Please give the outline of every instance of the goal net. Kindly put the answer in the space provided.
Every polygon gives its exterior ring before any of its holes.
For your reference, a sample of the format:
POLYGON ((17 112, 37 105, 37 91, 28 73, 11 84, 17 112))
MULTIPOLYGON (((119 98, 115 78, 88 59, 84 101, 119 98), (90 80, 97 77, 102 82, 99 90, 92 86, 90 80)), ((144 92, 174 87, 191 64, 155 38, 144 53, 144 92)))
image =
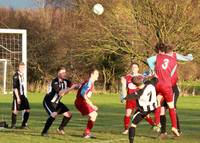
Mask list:
POLYGON ((24 78, 25 78, 25 86, 24 84, 25 94, 27 90, 27 34, 26 30, 16 29, 0 29, 0 94, 4 94, 11 93, 12 91, 12 78, 14 73, 17 69, 18 65, 20 62, 24 62, 26 67, 24 78))

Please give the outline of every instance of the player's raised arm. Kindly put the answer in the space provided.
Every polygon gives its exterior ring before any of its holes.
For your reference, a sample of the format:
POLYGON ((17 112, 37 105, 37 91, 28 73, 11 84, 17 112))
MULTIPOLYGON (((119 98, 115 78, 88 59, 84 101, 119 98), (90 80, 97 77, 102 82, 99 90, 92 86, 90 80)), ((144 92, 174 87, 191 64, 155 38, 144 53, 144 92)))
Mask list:
POLYGON ((151 70, 154 71, 155 67, 156 60, 156 56, 151 56, 153 57, 149 57, 147 60, 148 65, 151 70))
POLYGON ((193 55, 191 54, 186 55, 186 56, 176 53, 176 57, 178 61, 183 61, 187 62, 188 61, 192 61, 193 59, 193 55))
POLYGON ((193 55, 191 54, 189 54, 185 56, 181 54, 173 52, 174 50, 174 46, 172 45, 167 45, 166 54, 171 56, 175 57, 177 61, 184 61, 182 62, 192 61, 193 59, 193 55))

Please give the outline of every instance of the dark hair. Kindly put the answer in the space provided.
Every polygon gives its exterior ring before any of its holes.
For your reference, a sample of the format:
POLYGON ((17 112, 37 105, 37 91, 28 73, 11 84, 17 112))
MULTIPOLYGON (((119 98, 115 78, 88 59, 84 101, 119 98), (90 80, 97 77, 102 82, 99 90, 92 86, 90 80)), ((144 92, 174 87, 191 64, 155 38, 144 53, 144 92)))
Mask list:
POLYGON ((164 43, 160 42, 156 44, 155 48, 155 52, 158 53, 160 52, 158 51, 165 52, 166 52, 167 48, 167 47, 164 43))
POLYGON ((172 52, 174 50, 174 46, 169 44, 165 45, 167 46, 166 51, 166 53, 172 52))
POLYGON ((142 75, 137 75, 139 76, 134 76, 132 79, 132 83, 136 85, 137 86, 139 86, 143 84, 143 81, 144 79, 142 75))
POLYGON ((97 71, 99 70, 95 67, 91 67, 88 72, 89 76, 95 72, 93 71, 97 71))
POLYGON ((63 66, 61 66, 57 68, 57 73, 61 70, 65 70, 67 69, 63 66))

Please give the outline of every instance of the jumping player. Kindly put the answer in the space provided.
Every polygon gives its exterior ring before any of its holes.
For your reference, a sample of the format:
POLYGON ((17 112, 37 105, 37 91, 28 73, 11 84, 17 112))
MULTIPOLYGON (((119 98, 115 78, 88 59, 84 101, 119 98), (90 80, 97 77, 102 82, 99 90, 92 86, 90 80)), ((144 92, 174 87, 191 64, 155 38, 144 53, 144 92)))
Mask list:
POLYGON ((91 133, 91 129, 92 129, 96 120, 98 114, 97 113, 98 107, 93 104, 90 99, 94 88, 94 84, 96 80, 97 81, 99 76, 99 72, 95 67, 93 70, 92 68, 90 72, 89 73, 89 79, 84 82, 78 91, 77 96, 75 101, 75 105, 76 107, 83 116, 88 116, 88 119, 87 126, 84 132, 83 137, 86 138, 95 138, 91 133))
MULTIPOLYGON (((181 133, 180 124, 177 112, 177 108, 176 106, 179 95, 179 89, 177 84, 178 78, 177 68, 175 68, 171 76, 172 87, 174 98, 174 106, 176 110, 177 124, 177 128, 179 132, 180 133, 181 133)), ((168 47, 166 53, 167 54, 175 58, 177 62, 178 61, 185 61, 183 62, 191 61, 193 60, 193 56, 190 54, 189 54, 186 56, 184 56, 180 54, 173 52, 173 46, 171 45, 167 45, 168 47)), ((161 133, 160 137, 163 138, 165 138, 167 134, 166 131, 166 121, 165 110, 165 106, 162 106, 161 109, 160 124, 161 122, 161 133)))
MULTIPOLYGON (((158 43, 156 46, 156 53, 157 51, 158 55, 147 59, 147 61, 151 70, 155 70, 156 74, 158 77, 159 82, 156 87, 157 90, 160 95, 157 96, 157 97, 159 101, 159 105, 157 109, 155 114, 156 120, 156 124, 159 125, 160 119, 160 114, 161 108, 160 106, 163 101, 163 96, 166 101, 169 108, 169 111, 172 124, 172 131, 176 136, 180 136, 180 135, 177 129, 177 125, 176 113, 174 107, 173 95, 172 86, 172 77, 177 67, 177 59, 172 56, 173 55, 167 54, 166 55, 166 51, 170 48, 169 47, 162 43, 158 43), (171 91, 170 89, 171 86, 171 91)), ((176 54, 179 55, 176 57, 180 57, 180 55, 176 54)))
MULTIPOLYGON (((161 105, 164 100, 166 101, 169 108, 169 112, 172 125, 172 131, 176 136, 180 136, 180 135, 177 129, 177 122, 175 108, 174 109, 173 95, 171 79, 171 75, 173 71, 176 67, 176 60, 174 57, 165 54, 167 47, 166 45, 162 43, 158 43, 156 46, 156 50, 158 54, 154 57, 153 64, 155 64, 155 71, 156 75, 158 78, 158 83, 156 84, 157 98, 158 102, 158 106, 155 112, 155 125, 159 127, 160 127, 160 121, 161 105)), ((150 63, 153 61, 149 59, 148 58, 147 62, 150 63)))

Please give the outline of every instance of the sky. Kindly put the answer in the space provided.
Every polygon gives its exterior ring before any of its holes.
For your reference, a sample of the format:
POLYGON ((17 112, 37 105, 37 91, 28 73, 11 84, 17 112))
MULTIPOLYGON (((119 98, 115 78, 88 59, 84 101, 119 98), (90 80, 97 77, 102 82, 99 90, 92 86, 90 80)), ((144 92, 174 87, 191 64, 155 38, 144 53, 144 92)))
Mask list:
POLYGON ((11 7, 17 9, 32 8, 36 8, 37 6, 34 2, 34 0, 0 0, 0 7, 11 7))

